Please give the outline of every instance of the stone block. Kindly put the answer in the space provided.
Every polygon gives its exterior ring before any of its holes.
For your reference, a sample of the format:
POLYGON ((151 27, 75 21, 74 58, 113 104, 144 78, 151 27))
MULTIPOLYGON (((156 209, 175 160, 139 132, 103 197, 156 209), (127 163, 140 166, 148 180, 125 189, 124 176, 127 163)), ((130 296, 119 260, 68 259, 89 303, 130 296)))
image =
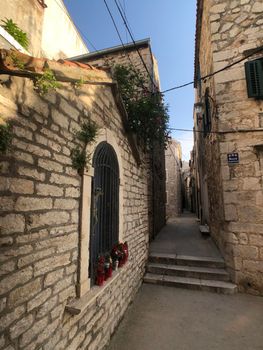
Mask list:
POLYGON ((9 181, 9 189, 12 193, 27 194, 33 194, 34 190, 34 182, 29 180, 24 179, 10 178, 9 181))
POLYGON ((0 265, 0 276, 2 276, 12 272, 16 269, 16 262, 14 260, 10 260, 12 261, 2 262, 0 265))
POLYGON ((25 312, 25 308, 24 306, 20 306, 14 309, 10 312, 0 317, 0 332, 5 331, 3 330, 8 329, 11 324, 19 319, 25 312))
POLYGON ((28 281, 32 278, 33 274, 33 270, 32 267, 29 267, 22 270, 20 270, 3 278, 0 282, 0 295, 5 293, 11 290, 15 287, 27 282, 28 281))
POLYGON ((49 158, 51 157, 51 153, 48 150, 33 144, 24 142, 20 140, 15 139, 13 139, 12 145, 19 149, 40 157, 45 157, 49 158))
POLYGON ((253 6, 252 9, 252 13, 257 13, 262 14, 263 12, 263 5, 262 1, 256 1, 253 6))
POLYGON ((53 109, 52 112, 52 118, 54 122, 58 125, 63 128, 68 129, 69 125, 69 121, 67 117, 63 114, 59 112, 55 109, 53 109))
POLYGON ((67 185, 72 185, 77 187, 80 186, 80 180, 76 178, 73 178, 69 176, 60 175, 58 174, 52 173, 50 177, 50 183, 62 184, 67 185))
POLYGON ((24 212, 39 210, 47 210, 52 208, 52 199, 50 198, 41 198, 23 197, 19 197, 17 200, 15 207, 16 210, 19 211, 26 211, 24 212))
POLYGON ((9 294, 8 301, 8 305, 11 309, 12 308, 24 302, 29 300, 35 295, 40 292, 41 288, 41 282, 40 278, 38 278, 22 286, 15 289, 9 294))
POLYGON ((0 210, 3 212, 4 211, 11 211, 14 207, 14 198, 10 197, 12 196, 7 197, 1 196, 0 206, 0 210))
POLYGON ((255 261, 247 260, 243 260, 243 264, 244 270, 250 271, 252 272, 263 273, 263 261, 255 261))
POLYGON ((24 138, 30 141, 32 141, 33 137, 33 133, 30 131, 22 127, 17 126, 13 126, 13 132, 16 136, 24 138))
MULTIPOLYGON (((37 345, 38 344, 42 344, 46 339, 51 338, 52 340, 52 336, 55 332, 57 328, 60 321, 61 320, 57 319, 56 320, 48 324, 38 336, 36 340, 37 345)), ((50 350, 54 348, 50 347, 50 350)))
POLYGON ((4 216, 1 216, 0 219, 0 233, 4 235, 17 232, 19 233, 24 231, 25 227, 25 219, 23 215, 15 214, 8 214, 4 216))
POLYGON ((74 298, 76 297, 76 293, 75 286, 71 286, 67 288, 66 289, 59 293, 59 301, 60 303, 64 302, 69 298, 74 298))
POLYGON ((238 202, 237 199, 237 193, 235 192, 225 192, 223 193, 224 199, 224 203, 227 204, 234 204, 238 202))
POLYGON ((82 343, 85 338, 85 332, 83 331, 80 332, 79 331, 75 337, 74 337, 73 341, 69 344, 69 348, 73 350, 75 350, 79 349, 79 345, 82 343))
POLYGON ((66 100, 62 98, 59 106, 62 111, 68 115, 68 116, 76 121, 78 121, 79 117, 79 112, 76 108, 71 106, 66 100))
POLYGON ((64 268, 62 268, 47 274, 44 281, 44 287, 49 286, 54 284, 62 278, 64 270, 64 268))
POLYGON ((25 316, 21 319, 13 326, 10 329, 10 335, 11 339, 15 339, 16 338, 20 335, 22 334, 32 326, 33 322, 33 315, 31 314, 25 316))
POLYGON ((33 299, 28 302, 27 306, 27 310, 28 312, 41 305, 48 299, 51 294, 51 289, 49 288, 41 292, 33 299))
POLYGON ((43 317, 49 313, 57 304, 58 297, 56 296, 53 297, 49 299, 40 306, 37 311, 36 316, 39 319, 43 317))
POLYGON ((48 323, 48 317, 46 317, 34 323, 30 328, 30 329, 23 333, 20 341, 20 346, 23 347, 27 344, 37 335, 44 330, 48 323))
POLYGON ((64 224, 68 222, 70 217, 68 213, 63 211, 51 211, 51 210, 43 214, 32 214, 29 216, 29 220, 28 227, 32 229, 33 228, 35 228, 43 226, 51 226, 55 225, 64 224))
POLYGON ((54 295, 59 293, 62 289, 63 290, 69 286, 73 284, 72 281, 72 276, 70 276, 66 278, 65 277, 56 283, 53 287, 53 293, 54 295))
POLYGON ((9 169, 10 165, 9 162, 5 161, 0 161, 0 174, 9 174, 9 169))
POLYGON ((50 160, 44 159, 39 159, 38 161, 38 165, 43 168, 51 172, 52 171, 59 172, 63 172, 63 167, 62 165, 50 160))
POLYGON ((263 247, 263 233, 259 234, 250 234, 249 236, 249 240, 250 244, 254 246, 263 247))
POLYGON ((61 319, 62 316, 64 312, 65 308, 64 304, 60 304, 51 311, 51 316, 52 320, 59 318, 61 319))
POLYGON ((16 242, 19 243, 26 243, 30 242, 39 241, 47 237, 48 235, 48 231, 45 229, 41 230, 38 231, 38 232, 22 235, 16 237, 16 242))
POLYGON ((46 176, 45 173, 41 172, 40 173, 37 169, 31 168, 20 166, 18 169, 18 174, 20 175, 29 177, 35 179, 35 180, 44 181, 46 176))
POLYGON ((66 187, 65 193, 65 197, 79 198, 80 196, 80 188, 78 187, 68 187, 67 189, 66 187))
POLYGON ((238 218, 237 214, 237 210, 235 206, 231 204, 227 204, 229 205, 225 205, 225 220, 228 221, 236 221, 238 218))
POLYGON ((13 153, 15 157, 17 160, 32 164, 34 163, 34 159, 33 159, 32 155, 29 154, 24 152, 18 151, 16 151, 13 153))
POLYGON ((66 254, 64 254, 45 259, 39 262, 35 263, 34 268, 34 275, 37 276, 42 275, 48 272, 54 271, 56 268, 61 267, 62 267, 69 264, 70 262, 70 254, 68 253, 66 254))
POLYGON ((259 255, 259 251, 257 247, 242 245, 238 245, 233 247, 234 248, 234 252, 235 256, 240 257, 241 257, 244 259, 246 259, 257 260, 259 255))
POLYGON ((254 177, 248 177, 243 179, 243 190, 250 190, 248 191, 256 190, 260 190, 261 188, 261 183, 260 178, 254 177))
POLYGON ((49 107, 47 103, 40 98, 36 94, 30 93, 28 90, 27 93, 25 95, 26 99, 25 100, 25 105, 26 105, 33 109, 38 113, 46 117, 48 115, 49 111, 49 107))
POLYGON ((25 266, 29 264, 33 264, 36 261, 38 261, 46 257, 54 254, 55 250, 55 248, 50 248, 28 255, 24 256, 18 259, 18 267, 20 268, 25 266))
POLYGON ((38 195, 42 196, 46 196, 59 197, 63 196, 63 188, 55 185, 43 184, 36 184, 36 191, 38 195))
POLYGON ((263 225, 263 208, 261 207, 251 205, 248 202, 246 206, 241 206, 241 204, 238 208, 238 215, 241 222, 248 223, 262 223, 263 225))
POLYGON ((63 209, 70 210, 78 208, 78 201, 73 199, 55 199, 54 206, 55 209, 63 209))

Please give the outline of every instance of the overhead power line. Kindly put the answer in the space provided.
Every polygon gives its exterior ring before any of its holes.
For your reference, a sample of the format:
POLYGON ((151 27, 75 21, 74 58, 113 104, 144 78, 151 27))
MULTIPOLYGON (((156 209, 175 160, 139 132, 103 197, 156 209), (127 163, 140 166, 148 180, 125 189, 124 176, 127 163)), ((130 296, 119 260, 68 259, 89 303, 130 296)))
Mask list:
MULTIPOLYGON (((263 46, 260 46, 254 50, 249 54, 220 69, 214 72, 202 77, 197 80, 200 81, 201 81, 209 78, 236 65, 240 63, 250 57, 259 52, 263 51, 263 46)), ((175 90, 183 88, 190 85, 194 84, 194 81, 192 81, 187 83, 170 88, 163 91, 160 93, 162 94, 175 90)))
MULTIPOLYGON (((106 0, 103 0, 107 10, 110 16, 114 26, 119 38, 125 54, 129 60, 131 65, 133 68, 135 72, 137 72, 137 68, 134 65, 134 64, 131 59, 129 53, 128 55, 127 49, 122 39, 119 31, 115 20, 111 11, 106 0)), ((143 83, 141 83, 141 86, 144 91, 145 87, 143 83)), ((140 82, 140 79, 139 80, 140 82)))
POLYGON ((117 1, 118 0, 114 0, 114 1, 119 12, 121 16, 125 26, 130 36, 132 41, 135 46, 137 52, 146 71, 154 87, 158 90, 158 88, 155 83, 152 77, 142 56, 139 50, 136 46, 136 43, 132 33, 127 22, 123 13, 117 1))

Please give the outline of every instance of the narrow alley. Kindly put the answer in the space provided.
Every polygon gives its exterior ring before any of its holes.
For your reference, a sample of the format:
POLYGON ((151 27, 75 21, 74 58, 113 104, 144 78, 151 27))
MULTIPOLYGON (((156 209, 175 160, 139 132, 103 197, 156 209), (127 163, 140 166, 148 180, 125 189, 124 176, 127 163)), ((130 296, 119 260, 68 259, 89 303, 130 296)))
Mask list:
MULTIPOLYGON (((121 350, 125 346, 125 350, 202 350, 206 349, 213 350, 262 350, 263 338, 263 298, 242 294, 225 295, 220 293, 213 293, 202 290, 179 288, 164 285, 150 284, 143 283, 134 301, 130 306, 113 337, 107 350, 121 350)), ((216 260, 221 258, 218 250, 210 237, 203 237, 199 231, 199 227, 194 216, 190 212, 171 220, 150 245, 150 255, 171 256, 175 254, 179 255, 201 257, 199 258, 209 257, 216 260)))
POLYGON ((0 0, 0 350, 263 350, 263 0, 188 0, 184 1, 120 0, 0 0))

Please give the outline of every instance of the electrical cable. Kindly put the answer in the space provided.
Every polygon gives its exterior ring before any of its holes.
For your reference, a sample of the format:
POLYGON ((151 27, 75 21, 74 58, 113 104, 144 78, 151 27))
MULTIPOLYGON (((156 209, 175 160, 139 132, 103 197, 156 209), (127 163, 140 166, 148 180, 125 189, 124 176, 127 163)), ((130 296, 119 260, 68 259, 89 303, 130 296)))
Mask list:
POLYGON ((145 69, 153 85, 156 89, 157 90, 159 90, 154 81, 152 77, 142 56, 139 50, 136 46, 136 43, 134 38, 128 25, 120 7, 117 1, 118 0, 114 0, 114 1, 119 12, 123 20, 124 24, 127 29, 130 36, 138 54, 145 69))
MULTIPOLYGON (((225 70, 230 68, 239 63, 254 55, 255 54, 260 52, 263 51, 263 46, 260 46, 254 50, 249 54, 230 64, 214 72, 202 77, 198 79, 197 80, 197 81, 201 81, 209 78, 225 70)), ((194 81, 193 81, 177 86, 167 89, 159 93, 163 94, 174 90, 180 89, 189 85, 195 84, 194 83, 194 81)))
MULTIPOLYGON (((124 43, 122 39, 119 31, 115 20, 111 11, 108 5, 106 0, 103 0, 107 10, 110 16, 116 31, 120 40, 121 44, 124 49, 124 52, 125 54, 128 58, 132 67, 134 68, 135 72, 137 72, 137 70, 132 61, 128 53, 124 43)), ((141 86, 144 91, 145 87, 143 82, 141 86)), ((140 82, 140 79, 139 80, 140 82)))
MULTIPOLYGON (((126 13, 126 9, 125 0, 123 0, 123 7, 121 4, 120 0, 118 0, 119 5, 123 13, 126 20, 127 25, 128 25, 133 36, 134 36, 133 31, 132 33, 131 25, 129 23, 126 13)), ((127 27, 126 29, 126 34, 127 32, 127 27)))

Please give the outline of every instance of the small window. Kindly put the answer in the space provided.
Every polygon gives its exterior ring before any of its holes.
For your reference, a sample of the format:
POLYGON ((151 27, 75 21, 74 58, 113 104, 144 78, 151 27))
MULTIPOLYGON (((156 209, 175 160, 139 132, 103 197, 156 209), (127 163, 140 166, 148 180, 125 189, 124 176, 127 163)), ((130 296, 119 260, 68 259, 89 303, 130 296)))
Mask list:
POLYGON ((106 253, 110 253, 113 247, 119 241, 119 185, 120 181, 119 176, 119 167, 116 153, 111 145, 106 142, 101 142, 97 147, 93 159, 94 176, 92 183, 91 219, 90 238, 90 272, 91 284, 95 283, 95 273, 97 262, 99 255, 105 255, 106 253))
POLYGON ((246 62, 245 64, 245 68, 247 87, 248 97, 253 98, 259 99, 263 99, 263 58, 262 58, 246 62))

